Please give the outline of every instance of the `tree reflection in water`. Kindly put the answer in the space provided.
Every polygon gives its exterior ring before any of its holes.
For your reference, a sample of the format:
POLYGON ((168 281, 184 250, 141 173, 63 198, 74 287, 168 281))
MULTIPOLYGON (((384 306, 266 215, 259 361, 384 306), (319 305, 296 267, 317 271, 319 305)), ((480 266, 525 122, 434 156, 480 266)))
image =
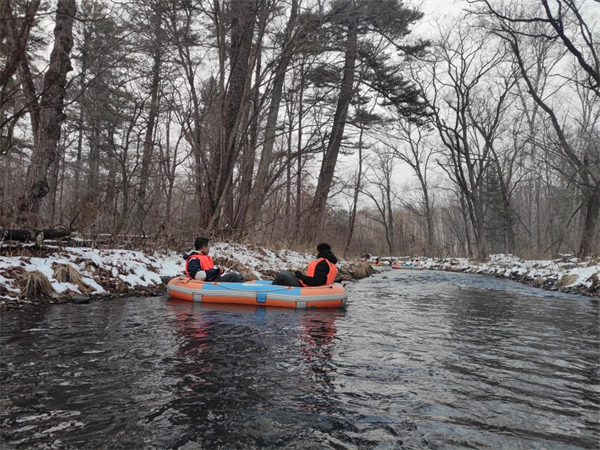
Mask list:
POLYGON ((336 330, 335 321, 341 312, 319 311, 308 311, 235 305, 203 305, 170 300, 171 321, 178 333, 178 349, 172 359, 165 361, 171 382, 172 399, 156 412, 178 430, 178 446, 188 442, 209 446, 264 445, 295 440, 310 428, 306 426, 328 412, 330 408, 329 392, 333 391, 335 368, 331 361, 334 354, 336 330))

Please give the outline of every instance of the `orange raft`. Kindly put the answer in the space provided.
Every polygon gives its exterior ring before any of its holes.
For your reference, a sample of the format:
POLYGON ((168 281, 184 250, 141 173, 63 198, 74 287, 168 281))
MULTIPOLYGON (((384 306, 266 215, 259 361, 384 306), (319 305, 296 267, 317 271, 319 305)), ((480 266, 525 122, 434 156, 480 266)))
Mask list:
POLYGON ((413 264, 401 264, 397 262, 395 262, 392 266, 393 269, 413 270, 424 270, 424 267, 419 265, 413 264))
POLYGON ((332 285, 315 287, 299 287, 274 286, 271 281, 261 280, 240 283, 220 282, 204 282, 195 280, 185 276, 173 278, 167 285, 167 291, 171 298, 204 303, 232 304, 272 306, 302 309, 325 308, 342 308, 346 306, 347 300, 347 295, 343 286, 337 282, 332 285))

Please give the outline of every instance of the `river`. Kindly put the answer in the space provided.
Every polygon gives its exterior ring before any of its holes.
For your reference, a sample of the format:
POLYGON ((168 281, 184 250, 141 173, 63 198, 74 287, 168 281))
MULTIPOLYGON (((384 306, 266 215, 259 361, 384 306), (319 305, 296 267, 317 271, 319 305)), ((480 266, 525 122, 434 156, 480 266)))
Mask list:
POLYGON ((302 311, 233 306, 211 307, 159 297, 122 299, 2 313, 0 338, 0 449, 207 449, 211 448, 352 449, 390 449, 503 448, 566 449, 597 448, 600 441, 600 307, 597 299, 544 291, 486 276, 437 272, 411 272, 387 270, 371 278, 348 284, 349 306, 345 311, 302 311))

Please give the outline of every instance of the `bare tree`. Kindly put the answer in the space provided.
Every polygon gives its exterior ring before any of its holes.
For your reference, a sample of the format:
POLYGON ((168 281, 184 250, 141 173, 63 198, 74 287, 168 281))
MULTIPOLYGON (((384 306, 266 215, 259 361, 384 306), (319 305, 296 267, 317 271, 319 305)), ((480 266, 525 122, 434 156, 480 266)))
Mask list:
POLYGON ((21 199, 20 211, 39 214, 42 199, 47 195, 50 189, 48 183, 48 170, 56 157, 58 145, 61 133, 61 125, 64 119, 63 109, 66 90, 67 74, 72 68, 69 54, 73 44, 72 28, 76 9, 76 0, 59 0, 56 12, 56 24, 54 30, 54 46, 51 54, 48 68, 44 76, 43 90, 39 103, 36 99, 31 75, 26 57, 21 59, 21 74, 29 99, 29 110, 32 121, 34 136, 34 147, 27 175, 26 190, 21 199))
MULTIPOLYGON (((240 128, 245 110, 249 87, 249 75, 253 72, 253 62, 251 58, 251 53, 258 6, 257 1, 231 0, 231 41, 229 45, 231 65, 226 90, 224 72, 220 74, 221 124, 217 149, 213 162, 211 175, 214 182, 214 201, 212 214, 208 223, 208 229, 217 229, 231 183, 236 160, 240 150, 240 128)), ((225 63, 225 37, 222 32, 222 22, 223 18, 220 8, 216 6, 214 20, 219 33, 220 63, 222 68, 225 63)))
POLYGON ((334 177, 335 169, 342 144, 349 107, 356 94, 355 77, 357 57, 363 59, 370 67, 373 76, 369 83, 365 80, 370 89, 381 94, 387 105, 392 105, 409 118, 415 119, 420 113, 420 92, 401 76, 401 67, 397 64, 393 64, 380 46, 371 42, 366 43, 360 38, 380 35, 389 45, 408 53, 414 52, 422 46, 400 45, 400 41, 410 32, 408 27, 422 17, 421 13, 398 1, 338 0, 332 4, 329 22, 335 25, 331 30, 333 36, 340 35, 344 37, 340 48, 344 54, 343 73, 339 88, 332 129, 324 153, 315 193, 311 208, 312 213, 311 224, 313 229, 321 230, 325 214, 325 208, 334 177))
POLYGON ((370 165, 371 173, 367 178, 369 182, 368 185, 372 186, 376 192, 372 192, 366 185, 363 192, 374 202, 377 213, 372 216, 373 220, 381 224, 385 232, 385 238, 390 256, 394 253, 395 248, 394 233, 395 224, 394 217, 394 209, 398 195, 393 181, 394 177, 394 171, 397 161, 395 155, 391 152, 380 149, 373 152, 376 154, 375 161, 370 165))
POLYGON ((523 43, 538 40, 560 40, 571 55, 578 67, 572 80, 585 104, 593 108, 599 96, 599 62, 598 49, 593 31, 587 23, 581 12, 581 5, 573 0, 557 0, 555 9, 551 8, 547 0, 541 0, 543 11, 538 15, 538 10, 518 8, 510 11, 497 9, 489 0, 483 0, 479 3, 484 7, 477 13, 493 21, 485 25, 509 44, 528 91, 534 101, 546 114, 556 135, 555 146, 564 161, 575 170, 577 183, 584 197, 583 203, 585 219, 579 250, 580 255, 587 256, 592 252, 595 231, 600 213, 600 168, 595 138, 587 142, 580 151, 572 144, 555 108, 534 83, 535 75, 527 58, 527 51, 523 43), (591 97, 584 93, 591 90, 595 95, 594 101, 590 103, 591 97))
POLYGON ((287 70, 298 45, 297 40, 297 30, 295 31, 298 15, 299 0, 292 0, 291 9, 285 30, 282 38, 283 40, 281 53, 275 71, 268 116, 264 131, 265 135, 260 161, 250 195, 249 203, 246 213, 246 223, 253 221, 257 214, 260 207, 261 200, 264 198, 270 166, 272 161, 273 148, 275 141, 277 120, 279 112, 283 89, 287 70))
POLYGON ((426 225, 427 247, 426 252, 430 254, 435 250, 436 245, 434 215, 434 204, 432 196, 432 188, 429 178, 429 174, 431 166, 430 161, 435 154, 431 137, 431 131, 424 127, 416 126, 399 117, 391 129, 378 139, 380 143, 386 146, 395 156, 408 165, 414 172, 417 178, 422 195, 422 208, 414 207, 407 201, 403 201, 404 205, 416 215, 425 219, 426 225))
POLYGON ((511 83, 503 83, 496 85, 491 74, 501 66, 504 60, 505 53, 502 47, 491 43, 482 36, 475 35, 472 28, 462 19, 454 26, 441 31, 441 40, 435 47, 435 59, 428 67, 427 75, 421 77, 421 86, 429 94, 428 103, 433 113, 432 119, 446 152, 447 160, 439 164, 449 177, 460 189, 466 202, 476 241, 478 258, 484 260, 488 255, 488 246, 486 241, 484 205, 481 196, 482 184, 490 162, 490 156, 496 137, 498 128, 506 111, 511 83), (489 96, 489 89, 496 90, 495 95, 489 96))

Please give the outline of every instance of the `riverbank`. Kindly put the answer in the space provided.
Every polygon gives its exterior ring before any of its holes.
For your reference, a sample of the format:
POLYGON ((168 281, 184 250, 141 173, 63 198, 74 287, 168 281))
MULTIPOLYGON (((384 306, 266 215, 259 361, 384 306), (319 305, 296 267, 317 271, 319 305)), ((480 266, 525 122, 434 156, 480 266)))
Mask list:
MULTIPOLYGON (((145 253, 139 251, 74 247, 24 245, 18 247, 0 246, 0 310, 17 309, 25 306, 72 302, 85 303, 95 299, 103 299, 124 296, 152 296, 164 293, 166 283, 172 278, 182 274, 185 261, 180 253, 164 251, 145 253)), ((211 244, 211 254, 216 264, 229 270, 240 272, 246 280, 273 279, 280 270, 304 270, 315 255, 287 250, 273 251, 263 247, 221 243, 211 244)), ((370 275, 370 268, 365 264, 342 260, 338 265, 338 281, 348 281, 370 275)))
POLYGON ((524 260, 513 255, 490 255, 490 260, 484 263, 473 261, 466 258, 419 258, 425 269, 469 273, 486 274, 518 281, 536 287, 552 291, 558 291, 596 297, 600 297, 600 260, 596 259, 582 260, 571 255, 566 255, 560 258, 552 260, 524 260))

